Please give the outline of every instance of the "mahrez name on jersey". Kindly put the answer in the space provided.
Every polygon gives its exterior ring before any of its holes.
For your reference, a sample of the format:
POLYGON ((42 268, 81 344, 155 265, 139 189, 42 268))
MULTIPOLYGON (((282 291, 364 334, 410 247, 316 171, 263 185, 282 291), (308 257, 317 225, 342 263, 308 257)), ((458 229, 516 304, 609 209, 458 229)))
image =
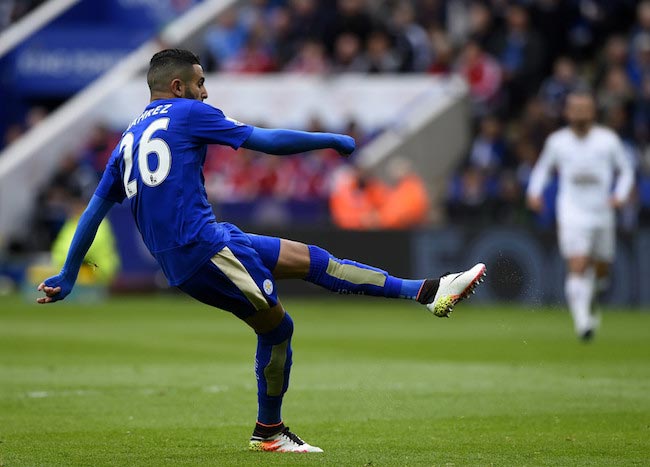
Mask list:
POLYGON ((168 113, 168 109, 172 107, 173 104, 165 104, 163 105, 159 105, 154 108, 146 110, 139 116, 131 122, 127 128, 124 133, 128 132, 131 127, 139 123, 145 119, 151 116, 168 113))

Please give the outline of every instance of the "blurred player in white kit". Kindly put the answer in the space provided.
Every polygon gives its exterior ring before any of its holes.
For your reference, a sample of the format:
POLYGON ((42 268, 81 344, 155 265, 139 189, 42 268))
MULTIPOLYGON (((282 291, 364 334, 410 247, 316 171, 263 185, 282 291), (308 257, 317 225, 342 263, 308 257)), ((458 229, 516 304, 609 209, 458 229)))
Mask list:
POLYGON ((543 209, 543 190, 554 169, 559 173, 559 190, 557 198, 557 226, 560 252, 566 261, 568 273, 565 282, 565 293, 572 316, 576 333, 582 340, 590 340, 599 324, 599 319, 592 311, 593 295, 607 287, 609 268, 614 258, 616 219, 615 210, 626 204, 633 185, 634 174, 632 165, 625 153, 621 140, 612 130, 596 124, 596 106, 592 94, 578 90, 567 97, 565 115, 568 125, 551 134, 546 141, 543 151, 532 172, 527 194, 528 207, 537 212, 543 209))

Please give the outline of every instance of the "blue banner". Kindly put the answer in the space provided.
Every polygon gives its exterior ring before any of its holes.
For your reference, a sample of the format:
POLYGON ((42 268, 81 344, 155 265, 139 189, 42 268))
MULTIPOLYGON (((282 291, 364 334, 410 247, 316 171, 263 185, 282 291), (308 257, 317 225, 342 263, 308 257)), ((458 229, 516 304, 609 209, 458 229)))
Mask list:
POLYGON ((49 28, 38 33, 17 50, 13 57, 14 61, 13 86, 14 91, 25 96, 65 96, 75 93, 113 66, 146 39, 141 33, 112 27, 99 28, 86 26, 73 28, 49 28))
POLYGON ((3 83, 21 98, 65 98, 77 92, 112 67, 121 59, 142 44, 156 35, 159 30, 198 1, 194 0, 83 0, 42 30, 37 32, 17 48, 1 65, 5 69, 3 83))

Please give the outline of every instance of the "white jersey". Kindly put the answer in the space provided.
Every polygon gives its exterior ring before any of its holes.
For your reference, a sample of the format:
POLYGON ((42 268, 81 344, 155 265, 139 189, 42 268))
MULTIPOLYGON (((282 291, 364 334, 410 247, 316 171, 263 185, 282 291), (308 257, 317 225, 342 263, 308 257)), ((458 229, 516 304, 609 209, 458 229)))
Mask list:
POLYGON ((527 194, 534 197, 541 196, 545 186, 554 168, 559 172, 559 190, 557 200, 558 224, 590 227, 613 225, 615 221, 615 214, 609 200, 614 196, 619 201, 626 201, 632 188, 634 176, 633 167, 625 153, 622 143, 617 135, 611 130, 602 126, 593 126, 584 137, 578 137, 570 127, 563 128, 551 134, 546 141, 544 149, 532 172, 527 194), (616 171, 618 174, 617 182, 612 194, 612 187, 616 171))

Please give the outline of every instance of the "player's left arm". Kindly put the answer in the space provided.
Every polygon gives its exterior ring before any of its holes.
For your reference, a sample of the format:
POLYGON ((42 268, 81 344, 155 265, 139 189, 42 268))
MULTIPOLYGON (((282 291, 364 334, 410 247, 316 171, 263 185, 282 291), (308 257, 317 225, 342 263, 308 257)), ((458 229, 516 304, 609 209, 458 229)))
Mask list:
POLYGON ((251 133, 242 146, 246 148, 275 155, 285 155, 298 153, 321 149, 333 149, 344 155, 350 155, 355 149, 355 141, 352 137, 340 134, 320 132, 311 132, 283 129, 269 129, 254 127, 251 133))
POLYGON ((634 182, 634 169, 632 163, 627 155, 620 139, 616 135, 612 154, 615 168, 618 172, 617 180, 615 185, 611 202, 612 206, 617 207, 617 208, 622 206, 628 201, 634 182))
POLYGON ((191 104, 188 115, 188 131, 191 138, 198 142, 205 144, 213 143, 231 146, 234 150, 241 146, 250 149, 270 154, 279 155, 294 154, 313 150, 330 148, 346 155, 351 154, 355 149, 355 142, 353 138, 346 135, 331 133, 310 132, 284 129, 267 129, 245 124, 224 115, 222 111, 202 102, 196 101, 191 104))

